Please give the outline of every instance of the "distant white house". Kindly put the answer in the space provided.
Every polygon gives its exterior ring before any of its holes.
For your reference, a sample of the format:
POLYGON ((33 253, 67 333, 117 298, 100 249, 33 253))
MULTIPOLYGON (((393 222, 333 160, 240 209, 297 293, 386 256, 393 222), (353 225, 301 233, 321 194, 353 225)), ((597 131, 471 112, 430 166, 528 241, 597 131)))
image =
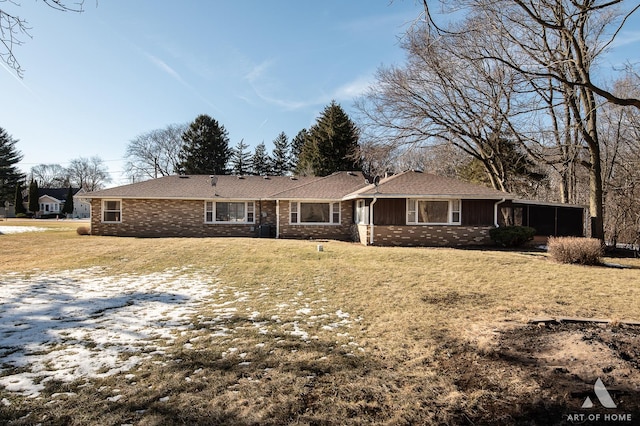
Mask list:
MULTIPOLYGON (((38 216, 58 215, 62 215, 62 211, 68 194, 68 188, 38 188, 39 196, 38 200, 39 204, 38 216)), ((90 203, 78 197, 86 192, 83 188, 72 188, 74 209, 72 214, 67 217, 73 218, 90 218, 90 203)), ((28 197, 24 197, 23 201, 25 208, 28 209, 28 197)))

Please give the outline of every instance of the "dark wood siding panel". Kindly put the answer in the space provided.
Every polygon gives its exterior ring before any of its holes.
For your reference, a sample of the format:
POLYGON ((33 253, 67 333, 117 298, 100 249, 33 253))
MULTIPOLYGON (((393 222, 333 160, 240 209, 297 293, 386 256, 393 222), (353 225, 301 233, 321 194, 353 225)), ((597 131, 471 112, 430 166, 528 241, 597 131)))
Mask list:
POLYGON ((494 225, 494 205, 496 201, 492 200, 462 200, 461 225, 466 226, 490 226, 494 225))
POLYGON ((374 215, 374 225, 406 225, 406 199, 402 198, 400 199, 378 199, 373 207, 374 215))

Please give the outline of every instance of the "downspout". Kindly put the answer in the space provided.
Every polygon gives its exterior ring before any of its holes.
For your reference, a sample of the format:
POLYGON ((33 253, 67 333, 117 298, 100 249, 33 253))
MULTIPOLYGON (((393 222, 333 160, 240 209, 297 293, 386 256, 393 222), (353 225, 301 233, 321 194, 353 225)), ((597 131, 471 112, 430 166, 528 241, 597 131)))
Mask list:
POLYGON ((280 199, 276 200, 276 233, 275 238, 278 239, 279 239, 280 229, 280 199))
POLYGON ((370 231, 370 245, 374 245, 374 204, 376 203, 377 199, 378 198, 374 197, 369 207, 370 231))
POLYGON ((503 197, 500 201, 497 201, 494 205, 494 225, 497 229, 499 227, 498 218, 498 206, 506 201, 506 198, 503 197))

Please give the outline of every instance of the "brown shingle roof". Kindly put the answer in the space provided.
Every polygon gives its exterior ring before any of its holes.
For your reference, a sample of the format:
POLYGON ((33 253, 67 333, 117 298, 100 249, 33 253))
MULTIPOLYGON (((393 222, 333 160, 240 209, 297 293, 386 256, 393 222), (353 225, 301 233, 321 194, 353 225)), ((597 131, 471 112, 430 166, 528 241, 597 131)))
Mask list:
POLYGON ((201 175, 173 175, 117 187, 91 192, 83 196, 87 198, 139 198, 162 199, 211 199, 215 198, 226 199, 259 199, 264 198, 275 192, 301 185, 308 179, 318 179, 316 178, 298 178, 294 179, 284 176, 272 176, 274 177, 219 175, 215 176, 201 175))
POLYGON ((487 187, 433 174, 414 171, 408 171, 382 179, 377 186, 371 184, 344 197, 349 199, 365 197, 403 197, 410 196, 433 197, 443 197, 452 196, 460 198, 474 198, 493 199, 512 198, 512 195, 487 187))
POLYGON ((365 178, 361 172, 337 172, 328 176, 312 178, 298 186, 275 193, 268 197, 272 199, 297 199, 320 200, 340 200, 347 194, 366 186, 365 178))
POLYGON ((331 200, 378 197, 441 197, 452 196, 460 198, 479 198, 490 199, 513 198, 510 194, 504 193, 490 188, 432 174, 410 171, 382 179, 377 186, 368 184, 361 172, 338 172, 325 177, 298 177, 274 176, 270 177, 222 175, 213 176, 201 175, 174 175, 83 194, 80 198, 199 199, 227 199, 238 200, 283 199, 331 200))

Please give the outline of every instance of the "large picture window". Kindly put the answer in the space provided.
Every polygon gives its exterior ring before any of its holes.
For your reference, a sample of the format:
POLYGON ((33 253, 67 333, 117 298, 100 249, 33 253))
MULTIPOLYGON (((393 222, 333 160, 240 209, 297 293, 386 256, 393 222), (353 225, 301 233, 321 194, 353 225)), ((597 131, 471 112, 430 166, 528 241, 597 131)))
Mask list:
POLYGON ((254 223, 255 219, 254 208, 254 202, 217 202, 207 201, 205 204, 205 223, 254 223))
POLYGON ((290 224, 340 224, 340 203, 336 202, 332 203, 328 202, 290 202, 290 224))
POLYGON ((121 200, 103 200, 102 205, 102 221, 105 222, 119 223, 122 219, 121 212, 121 200))
POLYGON ((460 224, 461 220, 460 209, 460 200, 429 200, 407 199, 407 224, 460 224))

